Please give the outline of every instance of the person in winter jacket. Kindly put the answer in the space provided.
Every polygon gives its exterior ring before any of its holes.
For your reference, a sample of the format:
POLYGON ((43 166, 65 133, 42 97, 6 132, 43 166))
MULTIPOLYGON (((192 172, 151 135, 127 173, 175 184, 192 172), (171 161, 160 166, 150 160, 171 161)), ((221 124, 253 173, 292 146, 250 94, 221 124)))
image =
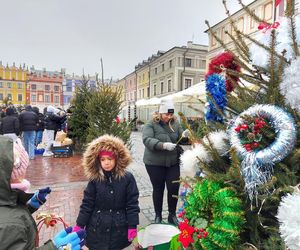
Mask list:
POLYGON ((167 195, 168 209, 169 214, 168 218, 168 222, 175 225, 179 224, 176 214, 176 208, 178 199, 173 196, 178 196, 179 188, 179 182, 173 182, 175 181, 179 181, 180 177, 179 155, 178 154, 176 144, 182 136, 187 138, 187 131, 184 131, 174 116, 174 104, 170 101, 166 101, 160 104, 159 112, 154 114, 153 120, 146 124, 143 129, 143 141, 145 148, 143 160, 151 182, 153 187, 153 200, 155 215, 154 223, 162 223, 162 213, 164 190, 166 184, 168 193, 167 195))
POLYGON ((129 172, 126 169, 130 162, 131 158, 129 151, 125 146, 122 140, 116 137, 108 135, 103 135, 90 143, 83 156, 83 166, 89 181, 87 186, 84 192, 84 196, 76 223, 75 231, 81 228, 86 228, 87 234, 86 242, 89 250, 120 250, 128 247, 137 234, 137 226, 139 223, 139 213, 140 211, 138 201, 139 193, 134 176, 129 172))
POLYGON ((35 146, 36 146, 42 142, 44 127, 44 114, 43 114, 39 112, 39 108, 37 107, 32 107, 33 111, 37 114, 38 118, 38 122, 37 124, 36 131, 35 146))
POLYGON ((65 115, 61 116, 59 115, 60 111, 60 110, 50 105, 50 106, 47 107, 47 111, 45 115, 44 122, 45 130, 47 141, 47 145, 43 154, 43 156, 53 156, 53 154, 51 150, 51 147, 55 138, 55 135, 57 131, 61 129, 61 126, 64 122, 66 118, 66 116, 65 115))
POLYGON ((35 151, 34 153, 35 148, 35 144, 36 130, 38 121, 38 117, 33 111, 31 106, 29 105, 25 106, 25 111, 21 112, 20 116, 19 114, 20 129, 23 133, 23 143, 26 150, 28 154, 30 159, 34 159, 35 157, 35 151))
POLYGON ((76 233, 72 233, 72 228, 70 228, 63 230, 52 240, 47 241, 43 246, 38 247, 35 245, 37 233, 37 226, 31 214, 37 210, 46 200, 46 195, 50 192, 49 188, 40 190, 33 194, 23 192, 28 190, 28 183, 23 182, 24 177, 29 161, 28 155, 21 143, 19 139, 15 142, 10 138, 0 135, 0 221, 0 249, 11 250, 31 250, 35 249, 44 250, 55 250, 62 249, 68 244, 74 249, 79 250, 84 243, 83 239, 85 235, 84 231, 79 231, 76 233))
POLYGON ((0 127, 0 134, 2 134, 5 136, 12 138, 13 140, 17 140, 18 136, 20 132, 19 120, 17 115, 15 113, 15 109, 12 107, 8 107, 6 111, 6 115, 2 120, 0 127))

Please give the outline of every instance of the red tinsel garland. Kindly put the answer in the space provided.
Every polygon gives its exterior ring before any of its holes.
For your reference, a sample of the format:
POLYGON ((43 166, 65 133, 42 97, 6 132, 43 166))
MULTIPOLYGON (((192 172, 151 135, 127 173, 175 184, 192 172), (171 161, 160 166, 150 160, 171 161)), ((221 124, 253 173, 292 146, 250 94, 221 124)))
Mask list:
MULTIPOLYGON (((224 52, 219 55, 213 58, 209 64, 208 73, 207 71, 206 78, 210 75, 215 73, 218 74, 222 72, 221 66, 222 68, 222 66, 226 69, 230 69, 239 72, 241 71, 241 67, 237 64, 234 61, 234 55, 230 52, 224 52)), ((225 78, 226 82, 226 90, 229 92, 233 91, 235 83, 231 81, 238 82, 240 77, 229 74, 227 74, 225 78)))

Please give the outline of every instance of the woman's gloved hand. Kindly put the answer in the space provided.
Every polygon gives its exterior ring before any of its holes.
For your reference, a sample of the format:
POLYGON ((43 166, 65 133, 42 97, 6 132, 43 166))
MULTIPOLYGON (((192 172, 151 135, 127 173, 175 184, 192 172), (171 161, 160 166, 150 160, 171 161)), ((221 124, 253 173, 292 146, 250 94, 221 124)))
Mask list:
POLYGON ((85 230, 80 230, 76 232, 72 232, 72 226, 61 231, 54 237, 53 241, 54 245, 59 249, 57 250, 65 249, 65 247, 69 247, 68 249, 76 250, 80 250, 83 245, 84 247, 86 234, 85 230))
POLYGON ((26 203, 33 208, 37 209, 43 204, 46 202, 46 197, 51 191, 50 187, 45 187, 47 188, 40 189, 34 193, 34 194, 31 199, 26 203))
POLYGON ((137 229, 128 229, 128 241, 132 242, 131 241, 137 236, 137 229))
POLYGON ((163 144, 163 149, 170 151, 173 151, 175 149, 176 145, 177 144, 166 142, 164 143, 163 144))
POLYGON ((184 138, 188 138, 191 134, 190 130, 188 129, 184 130, 182 133, 182 137, 184 138))

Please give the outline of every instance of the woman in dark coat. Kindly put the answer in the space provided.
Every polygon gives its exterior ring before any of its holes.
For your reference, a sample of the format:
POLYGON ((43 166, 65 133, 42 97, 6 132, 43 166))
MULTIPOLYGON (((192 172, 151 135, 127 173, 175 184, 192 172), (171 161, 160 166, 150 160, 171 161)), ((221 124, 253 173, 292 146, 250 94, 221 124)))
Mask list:
POLYGON ((154 114, 153 120, 146 124, 143 129, 143 142, 145 146, 144 156, 143 159, 153 187, 153 199, 155 214, 156 214, 154 222, 157 223, 162 223, 162 214, 164 190, 166 185, 168 191, 167 195, 168 209, 169 214, 168 217, 168 222, 177 225, 179 224, 176 214, 176 208, 178 199, 174 196, 178 196, 179 188, 180 171, 179 162, 179 157, 177 147, 178 140, 184 137, 188 137, 189 131, 187 130, 183 131, 183 130, 179 123, 175 118, 174 113, 174 104, 170 101, 165 101, 160 106, 159 112, 154 114))
POLYGON ((86 243, 90 250, 120 250, 125 248, 131 244, 131 240, 136 236, 136 229, 139 222, 139 208, 138 201, 139 193, 134 176, 126 170, 131 160, 130 152, 125 146, 122 140, 114 136, 104 135, 91 142, 84 154, 83 159, 83 165, 85 173, 89 180, 89 182, 84 192, 84 196, 77 221, 77 229, 86 227, 87 235, 86 243))
POLYGON ((16 113, 14 108, 12 107, 8 107, 6 111, 6 115, 3 119, 0 126, 0 134, 2 134, 13 139, 15 141, 18 137, 20 132, 20 128, 18 116, 16 113))

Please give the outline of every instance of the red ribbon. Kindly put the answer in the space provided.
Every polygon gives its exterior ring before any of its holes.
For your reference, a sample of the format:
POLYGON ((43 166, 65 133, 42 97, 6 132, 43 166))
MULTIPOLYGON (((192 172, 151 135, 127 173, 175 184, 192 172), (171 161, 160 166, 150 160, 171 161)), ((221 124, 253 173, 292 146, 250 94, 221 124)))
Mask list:
POLYGON ((277 29, 279 27, 280 23, 279 22, 275 22, 272 24, 270 24, 263 22, 259 24, 258 28, 259 30, 263 30, 263 32, 264 34, 267 30, 272 29, 277 29))

